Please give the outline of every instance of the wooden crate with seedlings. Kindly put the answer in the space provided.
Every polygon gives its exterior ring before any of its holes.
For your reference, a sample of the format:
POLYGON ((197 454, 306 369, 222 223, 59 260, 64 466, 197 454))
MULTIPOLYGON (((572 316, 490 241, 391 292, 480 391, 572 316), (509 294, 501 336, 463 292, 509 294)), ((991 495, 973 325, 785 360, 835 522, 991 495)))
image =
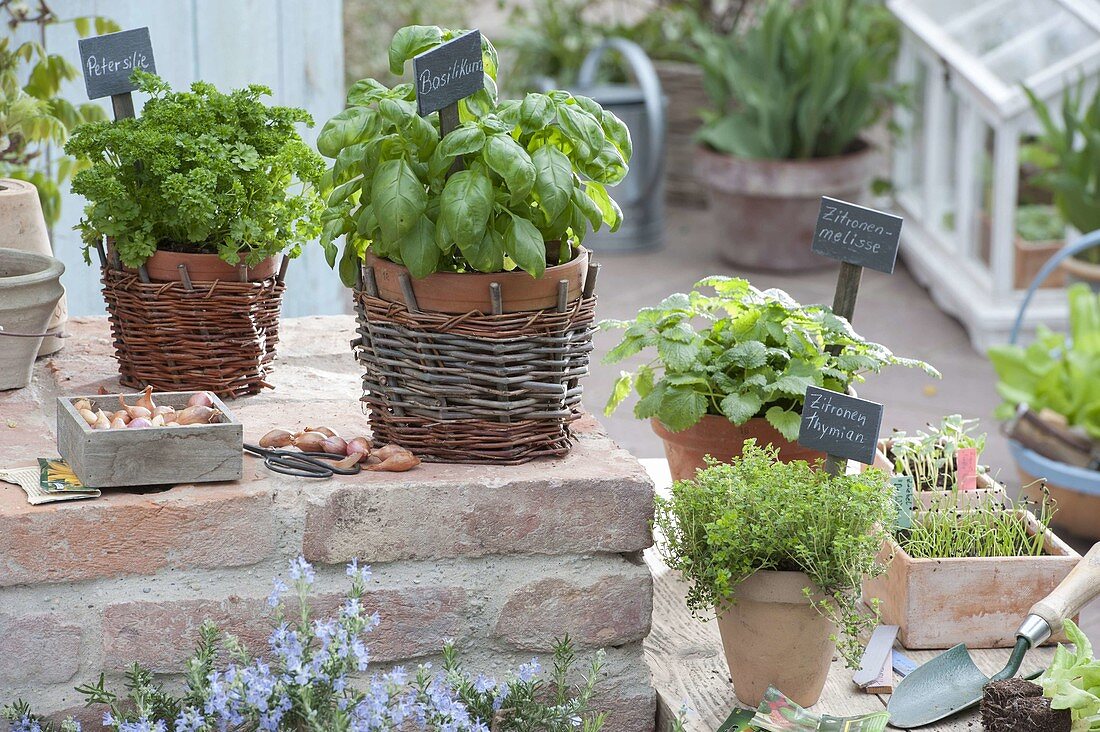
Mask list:
MULTIPOLYGON (((889 563, 886 573, 863 582, 863 598, 869 605, 874 597, 880 601, 881 623, 900 626, 900 642, 908 649, 945 649, 964 642, 968 648, 1011 648, 1015 642, 1015 631, 1034 603, 1049 594, 1080 561, 1080 555, 1046 528, 1044 532, 1044 554, 1039 556, 982 557, 929 559, 912 557, 891 538, 879 554, 880 561, 889 563)), ((1033 537, 1040 529, 1040 524, 1029 511, 1017 511, 1033 537)), ((1060 634, 1052 640, 1065 640, 1060 634)))
MULTIPOLYGON (((211 395, 212 406, 220 412, 214 424, 94 430, 77 410, 73 403, 81 399, 88 400, 93 411, 113 412, 119 409, 119 394, 108 395, 59 397, 57 401, 57 436, 59 452, 85 486, 97 488, 105 488, 240 480, 242 476, 243 428, 220 399, 211 395)), ((182 411, 196 392, 164 392, 151 395, 156 403, 182 411)), ((122 395, 131 405, 137 395, 122 395)))
MULTIPOLYGON (((976 488, 972 490, 919 490, 914 493, 914 507, 924 511, 953 506, 960 508, 971 509, 987 506, 1007 506, 1008 498, 1004 487, 987 473, 979 473, 976 477, 976 488)), ((890 475, 894 474, 894 462, 888 457, 891 440, 883 437, 879 442, 873 465, 890 475)))

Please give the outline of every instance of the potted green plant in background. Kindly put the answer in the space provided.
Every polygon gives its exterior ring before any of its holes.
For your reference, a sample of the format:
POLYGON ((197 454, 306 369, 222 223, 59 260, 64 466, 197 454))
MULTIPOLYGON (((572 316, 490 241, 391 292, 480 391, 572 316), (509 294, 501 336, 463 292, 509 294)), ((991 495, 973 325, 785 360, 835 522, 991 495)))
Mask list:
POLYGON ((1100 451, 1100 297, 1081 282, 1067 289, 1069 304, 1069 334, 1058 333, 1040 325, 1034 341, 1027 346, 1011 344, 993 347, 987 352, 998 377, 997 390, 1004 400, 995 413, 998 418, 1012 421, 1023 406, 1047 425, 1046 431, 1056 435, 1065 431, 1081 443, 1082 463, 1070 465, 1041 446, 1009 442, 1024 485, 1037 484, 1042 479, 1060 508, 1053 520, 1057 527, 1083 537, 1100 538, 1100 474, 1086 466, 1100 451))
POLYGON ((870 0, 811 0, 801 3, 772 0, 752 25, 740 36, 700 34, 700 59, 713 108, 706 114, 696 161, 696 172, 706 184, 716 231, 727 232, 720 255, 732 265, 773 270, 819 269, 823 263, 809 248, 821 194, 857 202, 863 197, 877 165, 875 152, 863 135, 904 94, 889 78, 898 46, 898 29, 892 16, 881 3, 870 0))
POLYGON ((873 615, 864 614, 858 597, 862 577, 883 571, 875 559, 894 520, 893 500, 885 485, 885 475, 876 469, 834 477, 802 461, 782 462, 776 446, 760 447, 751 439, 728 465, 712 462, 692 479, 674 482, 669 498, 656 498, 657 544, 667 564, 681 573, 688 584, 687 604, 700 617, 716 616, 735 692, 742 703, 756 707, 771 684, 804 707, 817 702, 837 647, 850 665, 858 666, 861 649, 857 636, 875 623, 873 615))
POLYGON ((896 356, 884 346, 862 339, 847 321, 823 306, 802 306, 780 289, 758 290, 743 279, 713 276, 698 282, 691 293, 671 295, 655 307, 642 309, 634 320, 602 322, 604 328, 625 330, 622 341, 607 354, 605 362, 614 364, 644 352, 657 354, 617 379, 605 411, 610 415, 634 390, 640 398, 633 409, 636 418, 650 419, 654 430, 662 439, 674 479, 690 478, 703 465, 706 454, 723 461, 736 457, 746 438, 777 446, 781 460, 814 459, 824 456, 797 444, 803 399, 808 385, 843 392, 888 365, 916 366, 937 377, 939 372, 923 362, 896 356))
MULTIPOLYGON (((327 122, 317 139, 320 152, 334 160, 322 242, 346 285, 355 287, 363 341, 357 352, 367 372, 365 389, 376 439, 403 444, 426 458, 453 460, 524 460, 542 454, 561 454, 569 445, 568 425, 579 412, 578 377, 586 371, 594 304, 588 254, 581 244, 589 231, 619 227, 622 214, 605 189, 624 178, 632 149, 626 125, 590 99, 560 91, 530 93, 521 100, 496 99, 497 51, 483 38, 484 88, 459 103, 460 124, 440 140, 438 120, 417 115, 414 87, 408 83, 388 87, 371 78, 357 82, 348 92, 348 108, 327 122), (395 343, 391 330, 399 322, 409 341, 400 345, 421 367, 392 372, 395 343), (448 341, 436 355, 422 345, 435 337, 448 341), (500 349, 500 339, 514 339, 508 349, 500 349), (529 376, 533 363, 541 376, 529 376), (341 254, 336 239, 345 238, 341 254)), ((432 26, 409 26, 397 32, 390 47, 391 72, 399 73, 410 59, 462 34, 432 26)))
MULTIPOLYGON (((74 128, 88 121, 106 119, 102 108, 93 103, 73 104, 61 94, 61 84, 78 77, 78 70, 61 55, 48 53, 43 43, 30 39, 16 45, 13 37, 0 38, 0 247, 51 256, 50 231, 60 216, 61 188, 73 173, 87 165, 87 161, 62 155, 59 148, 74 128)), ((70 22, 82 38, 94 28, 97 35, 119 30, 114 22, 101 16, 79 17, 63 21, 42 1, 31 4, 0 0, 0 16, 13 34, 28 27, 44 40, 47 27, 70 22)), ((48 330, 57 331, 63 328, 67 318, 67 304, 63 294, 48 324, 48 330)), ((38 355, 48 355, 60 349, 64 341, 58 337, 46 337, 38 349, 38 355)))
MULTIPOLYGON (((1100 167, 1096 162, 1100 157, 1100 91, 1094 93, 1091 100, 1085 100, 1083 82, 1075 89, 1067 89, 1063 96, 1060 120, 1056 122, 1047 104, 1030 90, 1025 88, 1042 128, 1037 144, 1046 152, 1043 175, 1037 180, 1053 192, 1054 202, 1064 221, 1083 235, 1100 229, 1100 167)), ((1069 282, 1087 282, 1096 291, 1100 291, 1100 247, 1091 247, 1063 260, 1061 265, 1069 282)))
POLYGON ((134 71, 139 90, 150 95, 139 118, 87 123, 76 130, 65 146, 68 153, 91 160, 91 166, 73 176, 72 189, 89 201, 79 224, 87 259, 106 237, 109 256, 104 264, 104 286, 123 384, 169 391, 210 390, 222 397, 253 393, 265 386, 264 376, 274 356, 283 283, 279 259, 297 257, 302 246, 318 235, 323 204, 318 189, 325 168, 322 159, 301 138, 296 126, 313 122, 303 109, 266 105, 261 99, 272 91, 256 84, 227 94, 199 81, 186 92, 174 91, 155 75, 134 71))

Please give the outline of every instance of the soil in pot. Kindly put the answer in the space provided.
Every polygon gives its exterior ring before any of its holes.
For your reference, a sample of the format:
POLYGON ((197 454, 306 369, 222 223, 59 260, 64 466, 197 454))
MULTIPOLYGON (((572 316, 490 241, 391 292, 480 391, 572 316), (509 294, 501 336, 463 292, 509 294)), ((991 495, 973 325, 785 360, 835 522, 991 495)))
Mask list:
MULTIPOLYGON (((580 248, 569 262, 547 267, 541 278, 535 278, 522 270, 494 273, 471 272, 467 273, 437 272, 421 279, 409 278, 418 307, 425 311, 459 314, 474 312, 492 313, 492 305, 490 284, 499 284, 504 314, 553 308, 557 305, 559 283, 564 279, 568 284, 567 302, 571 302, 581 297, 587 277, 589 254, 588 249, 580 248)), ((405 302, 401 279, 409 273, 404 266, 379 257, 368 252, 365 265, 373 268, 380 298, 392 302, 405 302)))
POLYGON ((715 231, 722 232, 720 254, 724 261, 738 267, 776 271, 798 271, 819 269, 836 263, 810 251, 822 194, 854 203, 861 203, 874 171, 875 150, 862 141, 852 153, 835 157, 806 160, 763 160, 743 159, 718 153, 705 147, 696 148, 695 170, 706 186, 715 231))
POLYGON ((774 686, 801 706, 808 707, 819 701, 837 645, 829 638, 837 632, 836 626, 812 607, 802 589, 814 585, 807 574, 794 571, 760 571, 737 586, 734 604, 718 613, 717 621, 735 693, 742 703, 751 707, 758 706, 769 686, 774 686))
POLYGON ((689 479, 694 477, 697 471, 706 467, 705 456, 710 455, 721 462, 728 462, 742 453, 742 446, 747 439, 755 438, 759 445, 773 444, 779 448, 779 459, 785 463, 803 459, 812 464, 819 459, 825 459, 825 453, 807 448, 796 442, 789 441, 764 418, 754 418, 741 425, 735 425, 725 416, 705 415, 699 423, 681 432, 672 432, 656 419, 651 419, 652 430, 662 439, 673 480, 689 479))
MULTIPOLYGON (((227 263, 216 254, 176 251, 169 249, 158 249, 145 264, 146 268, 151 280, 161 282, 175 282, 182 281, 178 265, 185 264, 191 282, 226 281, 239 281, 241 277, 241 266, 234 266, 227 263)), ((265 258, 255 266, 247 268, 247 281, 261 281, 275 276, 281 264, 282 255, 265 258)))

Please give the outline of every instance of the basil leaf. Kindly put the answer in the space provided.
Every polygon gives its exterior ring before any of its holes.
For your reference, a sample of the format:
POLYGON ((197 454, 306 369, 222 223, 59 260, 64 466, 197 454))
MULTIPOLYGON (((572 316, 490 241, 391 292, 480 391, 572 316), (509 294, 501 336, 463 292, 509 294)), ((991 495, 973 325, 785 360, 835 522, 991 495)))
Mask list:
POLYGON ((484 132, 475 123, 464 123, 443 137, 439 144, 441 154, 452 158, 463 155, 479 152, 484 145, 486 140, 484 132))
POLYGON ((546 128, 554 120, 555 112, 553 104, 549 97, 543 94, 533 93, 527 93, 519 108, 518 121, 524 133, 530 134, 546 128))
POLYGON ((415 221, 413 226, 398 242, 403 263, 414 278, 423 278, 438 270, 441 253, 434 240, 435 228, 426 216, 421 216, 415 221))
POLYGON ((503 243, 504 249, 518 267, 537 278, 542 276, 546 263, 546 252, 543 237, 535 225, 527 219, 515 215, 511 215, 504 232, 503 243))
POLYGON ((549 222, 558 218, 570 203, 573 184, 573 174, 571 162, 560 150, 550 145, 545 145, 535 151, 531 158, 535 168, 535 181, 534 190, 549 222))
POLYGON ((426 191, 407 162, 402 158, 395 160, 388 160, 378 165, 371 191, 371 201, 380 226, 383 239, 388 242, 395 242, 402 238, 418 223, 426 208, 426 191))
POLYGON ((392 74, 399 76, 403 74, 405 62, 417 55, 443 43, 442 30, 436 26, 411 25, 402 28, 397 31, 392 39, 388 54, 389 67, 392 74))
POLYGON ((348 107, 361 106, 367 106, 391 93, 387 87, 371 77, 357 81, 348 91, 346 99, 348 107))
POLYGON ((492 183, 483 168, 461 170, 449 178, 440 197, 440 219, 463 253, 468 248, 480 246, 484 237, 489 217, 492 213, 493 199, 492 183))
POLYGON ((381 122, 377 113, 366 107, 352 107, 339 113, 326 122, 317 138, 317 149, 322 155, 334 159, 342 149, 359 141, 377 134, 381 127, 381 122))
POLYGON ((510 192, 512 204, 520 202, 529 194, 535 183, 535 168, 530 156, 509 134, 499 134, 489 138, 484 149, 484 160, 491 169, 503 178, 510 192))

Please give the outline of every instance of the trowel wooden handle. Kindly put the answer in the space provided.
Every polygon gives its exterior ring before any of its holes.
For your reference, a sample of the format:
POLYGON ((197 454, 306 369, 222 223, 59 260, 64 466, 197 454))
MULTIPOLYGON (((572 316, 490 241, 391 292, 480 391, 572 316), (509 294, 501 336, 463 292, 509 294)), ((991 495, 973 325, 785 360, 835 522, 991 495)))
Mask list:
POLYGON ((1062 629, 1063 621, 1076 615, 1082 606, 1100 594, 1100 543, 1096 543, 1060 584, 1045 598, 1036 603, 1029 612, 1040 617, 1051 627, 1052 634, 1062 629))

